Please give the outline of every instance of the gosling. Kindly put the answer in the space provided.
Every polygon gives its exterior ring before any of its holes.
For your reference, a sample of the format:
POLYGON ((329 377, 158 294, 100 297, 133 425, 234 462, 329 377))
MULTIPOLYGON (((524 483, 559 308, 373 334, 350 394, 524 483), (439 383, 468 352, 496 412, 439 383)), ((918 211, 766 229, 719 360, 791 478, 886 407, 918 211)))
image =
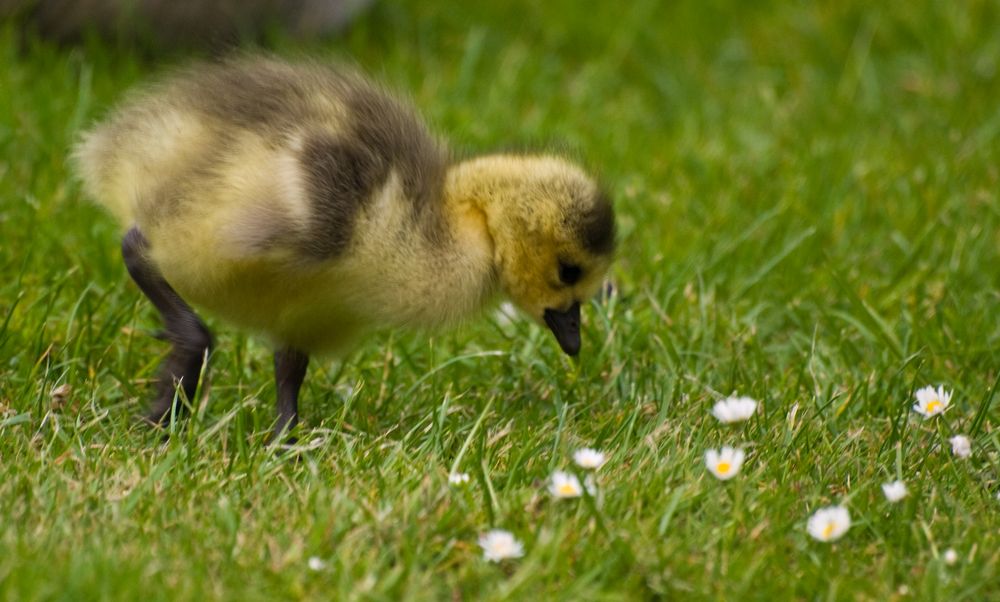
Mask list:
POLYGON ((273 345, 278 408, 273 441, 297 426, 299 393, 310 355, 341 353, 376 328, 434 329, 459 322, 491 305, 501 292, 530 317, 549 328, 565 354, 576 355, 580 349, 580 306, 598 292, 612 259, 615 242, 614 212, 608 196, 580 167, 555 156, 490 155, 454 163, 410 107, 352 70, 311 63, 291 63, 265 57, 244 57, 186 68, 131 96, 103 122, 84 134, 73 155, 86 194, 105 206, 123 225, 122 253, 127 272, 160 313, 171 350, 164 362, 145 420, 159 426, 184 411, 184 399, 193 400, 213 339, 192 305, 248 331, 266 336, 273 345))

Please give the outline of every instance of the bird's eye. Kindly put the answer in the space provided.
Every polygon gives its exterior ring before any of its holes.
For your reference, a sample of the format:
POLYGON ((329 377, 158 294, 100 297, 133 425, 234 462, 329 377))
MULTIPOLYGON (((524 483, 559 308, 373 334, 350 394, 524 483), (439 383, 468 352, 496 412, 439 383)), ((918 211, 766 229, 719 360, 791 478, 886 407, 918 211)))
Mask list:
POLYGON ((582 275, 582 269, 577 265, 560 262, 559 267, 559 277, 562 282, 568 285, 572 285, 579 281, 582 275))

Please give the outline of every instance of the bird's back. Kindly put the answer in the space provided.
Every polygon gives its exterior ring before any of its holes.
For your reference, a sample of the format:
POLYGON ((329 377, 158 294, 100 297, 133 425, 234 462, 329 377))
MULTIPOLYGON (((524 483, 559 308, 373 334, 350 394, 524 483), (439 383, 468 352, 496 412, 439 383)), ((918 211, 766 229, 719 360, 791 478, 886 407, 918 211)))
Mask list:
MULTIPOLYGON (((169 212, 171 203, 199 197, 230 179, 249 184, 240 164, 255 171, 274 170, 290 155, 306 170, 306 182, 280 182, 283 187, 306 187, 296 192, 317 202, 311 209, 314 231, 338 225, 352 199, 337 198, 368 192, 384 182, 392 169, 400 174, 408 197, 419 212, 437 196, 447 162, 441 149, 412 111, 373 84, 350 71, 312 63, 296 64, 260 58, 244 58, 185 69, 133 95, 103 123, 85 135, 75 154, 84 183, 91 196, 111 209, 127 227, 151 214, 169 212)), ((330 253, 339 245, 314 239, 316 253, 330 253)), ((272 171, 272 185, 280 185, 273 176, 290 175, 272 171)))

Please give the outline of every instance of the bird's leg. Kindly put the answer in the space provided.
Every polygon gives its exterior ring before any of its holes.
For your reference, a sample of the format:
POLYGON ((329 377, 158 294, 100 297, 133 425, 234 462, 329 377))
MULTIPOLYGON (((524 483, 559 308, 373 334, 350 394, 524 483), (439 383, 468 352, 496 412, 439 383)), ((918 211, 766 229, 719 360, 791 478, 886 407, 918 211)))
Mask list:
MULTIPOLYGON (((292 348, 285 348, 275 352, 274 361, 277 396, 277 421, 275 425, 271 442, 277 442, 280 438, 293 430, 298 421, 298 400, 299 392, 305 376, 309 358, 307 354, 292 348)), ((296 438, 290 437, 286 442, 294 443, 296 438)))
POLYGON ((129 274, 141 290, 160 312, 164 325, 163 337, 172 343, 171 352, 162 364, 155 397, 144 419, 157 426, 169 420, 172 413, 179 415, 184 409, 183 401, 175 396, 178 382, 188 401, 194 400, 203 363, 212 347, 211 336, 207 328, 186 302, 173 290, 147 256, 148 242, 138 227, 133 227, 125 235, 122 242, 122 254, 129 274))

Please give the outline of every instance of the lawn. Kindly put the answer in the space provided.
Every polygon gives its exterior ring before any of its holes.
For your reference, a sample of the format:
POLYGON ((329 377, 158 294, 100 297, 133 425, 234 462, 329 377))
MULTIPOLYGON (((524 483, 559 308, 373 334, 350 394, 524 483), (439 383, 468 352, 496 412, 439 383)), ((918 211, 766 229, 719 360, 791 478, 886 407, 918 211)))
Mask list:
POLYGON ((386 0, 339 38, 306 46, 277 36, 269 46, 278 53, 351 61, 407 96, 461 155, 503 149, 551 149, 578 158, 598 172, 615 199, 620 232, 614 295, 585 307, 584 349, 576 362, 564 357, 548 332, 523 319, 489 315, 456 331, 436 335, 382 332, 344 358, 313 362, 303 393, 301 453, 278 454, 263 444, 275 411, 270 352, 266 345, 208 318, 217 338, 208 385, 194 417, 164 436, 136 422, 166 346, 149 335, 159 327, 153 309, 127 277, 118 252, 119 226, 83 198, 66 162, 71 141, 134 84, 187 59, 178 53, 160 57, 96 41, 63 49, 0 29, 0 598, 82 600, 316 599, 511 600, 677 599, 1000 600, 1000 229, 1000 4, 986 1, 671 2, 581 3, 566 0, 448 5, 386 0), (573 451, 586 445, 608 452, 593 498, 555 499, 546 489, 552 471, 571 469, 573 451), (853 526, 836 542, 817 542, 805 529, 809 515, 830 504, 848 508, 853 526), (525 545, 523 559, 486 562, 476 539, 491 527, 509 530, 525 545), (744 448, 747 458, 738 476, 722 482, 705 469, 704 452, 726 444, 744 448), (723 425, 710 414, 714 403, 733 394, 754 397, 760 406, 747 422, 723 425), (949 410, 928 420, 912 409, 917 388, 939 384, 954 392, 949 410), (880 486, 904 479, 910 495, 890 505, 880 486), (971 439, 971 457, 953 455, 949 439, 959 433, 971 439), (466 485, 448 485, 452 469, 471 475, 466 485))

